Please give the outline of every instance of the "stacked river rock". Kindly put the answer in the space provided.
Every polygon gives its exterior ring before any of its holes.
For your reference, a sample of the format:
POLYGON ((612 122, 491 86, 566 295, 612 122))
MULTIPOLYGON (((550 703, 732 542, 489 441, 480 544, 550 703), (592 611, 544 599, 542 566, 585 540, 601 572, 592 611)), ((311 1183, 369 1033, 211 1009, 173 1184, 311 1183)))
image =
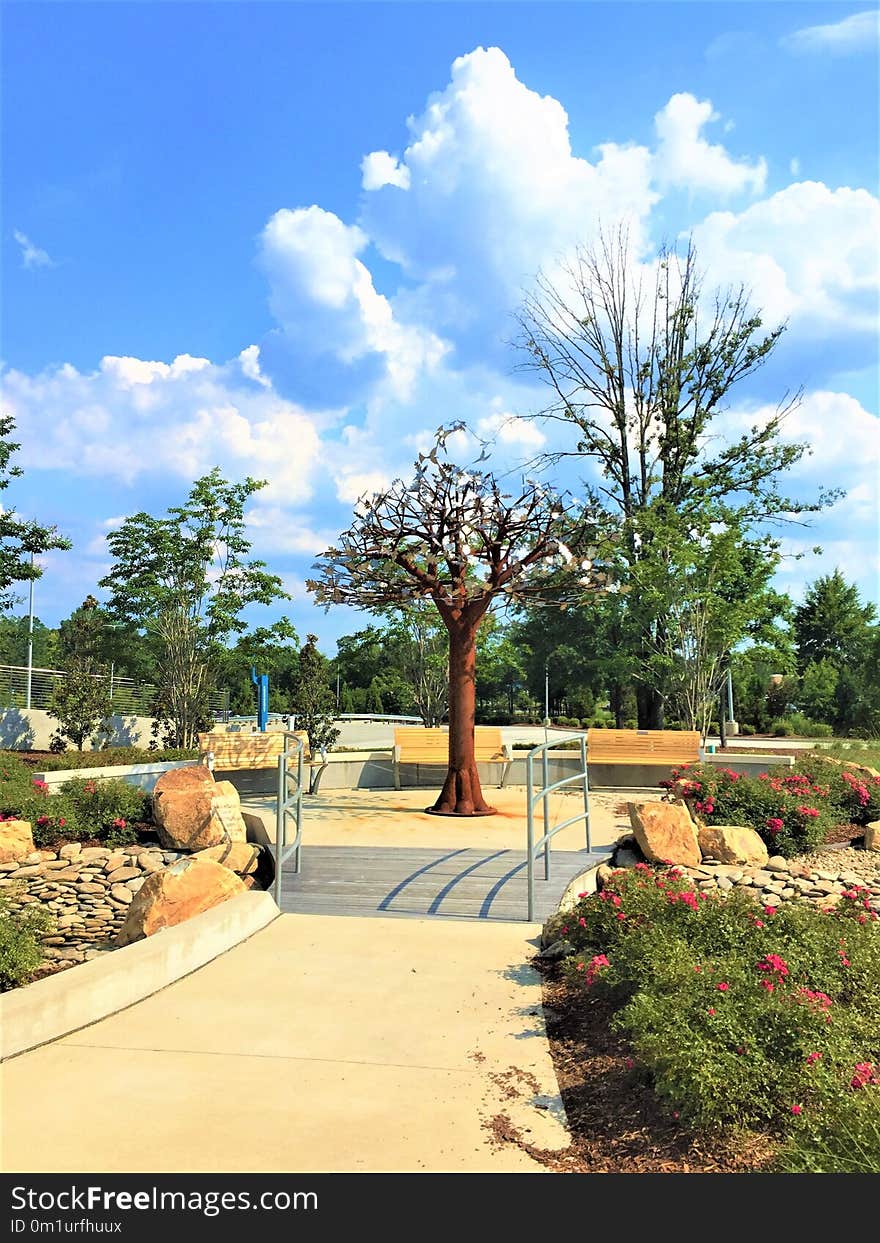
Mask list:
POLYGON ((216 782, 208 768, 173 769, 161 776, 152 794, 157 841, 115 848, 83 847, 78 841, 53 849, 35 849, 30 825, 19 820, 0 824, 0 891, 14 910, 39 901, 54 917, 54 928, 43 938, 45 958, 61 966, 73 965, 173 925, 269 879, 263 850, 247 842, 237 790, 228 782, 216 782))
MULTIPOLYGON (((612 867, 631 867, 642 861, 677 865, 699 889, 728 891, 736 887, 747 888, 763 905, 776 906, 791 899, 809 900, 824 908, 838 903, 844 891, 859 887, 866 889, 868 909, 880 913, 880 853, 876 849, 824 848, 788 861, 779 855, 770 857, 761 837, 751 828, 738 826, 708 826, 692 819, 686 804, 660 801, 628 805, 633 833, 619 838, 612 856, 612 867)), ((600 888, 612 869, 601 864, 597 877, 600 888)), ((873 843, 879 826, 870 826, 865 841, 873 843)))

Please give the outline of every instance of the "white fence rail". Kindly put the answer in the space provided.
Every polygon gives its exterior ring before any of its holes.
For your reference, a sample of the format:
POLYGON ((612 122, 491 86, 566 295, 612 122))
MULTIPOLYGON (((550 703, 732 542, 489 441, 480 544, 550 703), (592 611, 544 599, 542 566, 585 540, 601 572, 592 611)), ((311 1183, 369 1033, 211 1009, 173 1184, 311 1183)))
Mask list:
MULTIPOLYGON (((54 687, 69 675, 63 670, 36 668, 30 670, 25 666, 0 666, 0 708, 28 708, 28 675, 30 671, 30 707, 44 710, 49 708, 54 687)), ((111 671, 93 675, 95 679, 106 683, 112 708, 116 714, 150 716, 157 692, 155 685, 116 675, 111 671)), ((228 692, 221 690, 210 693, 210 709, 218 714, 228 710, 228 692)))

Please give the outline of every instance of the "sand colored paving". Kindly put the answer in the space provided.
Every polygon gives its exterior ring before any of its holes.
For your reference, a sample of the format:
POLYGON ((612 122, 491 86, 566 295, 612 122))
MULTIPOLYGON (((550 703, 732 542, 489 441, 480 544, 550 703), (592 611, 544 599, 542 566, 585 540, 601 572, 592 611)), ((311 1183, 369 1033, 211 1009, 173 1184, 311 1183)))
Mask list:
POLYGON ((527 1141, 548 1148, 564 1147, 568 1140, 543 1023, 539 978, 527 965, 539 928, 526 924, 481 925, 434 920, 336 919, 285 914, 255 936, 188 977, 121 1013, 2 1065, 2 1168, 8 1172, 333 1171, 539 1171, 543 1168, 517 1146, 492 1142, 491 1119, 506 1114, 527 1141))
MULTIPOLYGON (((498 849, 525 850, 527 838, 526 792, 524 787, 492 788, 487 786, 483 792, 498 815, 469 819, 429 815, 425 810, 438 791, 426 788, 396 790, 331 790, 304 798, 303 844, 333 846, 356 845, 375 846, 498 849)), ((630 828, 624 802, 660 797, 660 791, 591 792, 589 798, 592 846, 609 845, 630 828)), ((552 793, 548 799, 551 826, 575 814, 583 805, 582 797, 574 791, 552 793)), ((583 823, 563 829, 553 840, 553 849, 578 850, 586 847, 583 823)), ((261 813, 268 835, 274 840, 274 798, 245 798, 242 806, 261 813)), ((543 812, 535 813, 535 838, 543 833, 543 812)))

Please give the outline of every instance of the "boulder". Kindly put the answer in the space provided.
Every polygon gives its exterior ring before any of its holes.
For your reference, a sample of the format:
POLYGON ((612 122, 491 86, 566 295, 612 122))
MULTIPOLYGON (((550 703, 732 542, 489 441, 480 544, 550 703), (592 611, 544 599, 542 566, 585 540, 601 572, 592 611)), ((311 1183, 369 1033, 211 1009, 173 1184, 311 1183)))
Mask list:
POLYGON ((699 848, 697 830, 688 810, 684 805, 657 801, 628 805, 631 823, 638 844, 645 858, 651 861, 689 867, 698 867, 702 857, 699 848))
POLYGON ((759 867, 764 867, 768 862, 768 852, 765 844, 755 830, 748 827, 721 825, 706 826, 701 824, 698 833, 698 843, 703 855, 712 857, 723 864, 742 864, 759 867))
MULTIPOLYGON (((234 786, 228 781, 215 782, 212 777, 209 781, 182 788, 163 789, 154 799, 154 817, 160 842, 164 849, 197 851, 230 842, 245 842, 247 836, 245 823, 241 813, 239 795, 234 786)), ((177 770, 181 772, 198 770, 177 770)))
POLYGON ((154 801, 166 792, 197 789, 206 784, 214 785, 215 781, 212 771, 205 766, 200 765, 190 767, 170 770, 160 776, 155 785, 153 791, 154 801))
POLYGON ((186 858, 149 877, 134 896, 130 904, 116 942, 117 946, 124 946, 184 921, 246 891, 242 880, 228 868, 210 859, 186 858))
POLYGON ((868 851, 880 852, 880 821, 876 821, 868 824, 865 829, 864 842, 864 848, 868 851))
POLYGON ((239 875, 249 875, 255 873, 260 869, 263 852, 261 847, 247 842, 233 841, 198 851, 193 857, 197 859, 209 859, 223 865, 239 875))
POLYGON ((0 863, 16 862, 29 856, 35 852, 31 823, 23 820, 0 821, 0 863))

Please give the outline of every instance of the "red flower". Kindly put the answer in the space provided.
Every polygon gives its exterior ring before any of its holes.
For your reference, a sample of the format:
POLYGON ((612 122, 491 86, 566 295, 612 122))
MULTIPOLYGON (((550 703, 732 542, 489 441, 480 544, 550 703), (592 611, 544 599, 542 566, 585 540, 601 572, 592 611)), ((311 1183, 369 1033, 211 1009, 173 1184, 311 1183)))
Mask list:
POLYGON ((808 1054, 806 1058, 806 1064, 811 1065, 820 1060, 823 1056, 821 1052, 813 1052, 808 1054))
POLYGON ((794 1115, 800 1115, 802 1112, 802 1106, 798 1104, 793 1104, 791 1107, 791 1113, 794 1115))
POLYGON ((730 987, 729 983, 723 981, 716 984, 717 991, 723 992, 728 991, 730 987))
POLYGON ((707 1013, 711 1016, 715 1016, 716 1012, 715 1009, 710 1007, 709 1009, 708 1007, 707 1013))

